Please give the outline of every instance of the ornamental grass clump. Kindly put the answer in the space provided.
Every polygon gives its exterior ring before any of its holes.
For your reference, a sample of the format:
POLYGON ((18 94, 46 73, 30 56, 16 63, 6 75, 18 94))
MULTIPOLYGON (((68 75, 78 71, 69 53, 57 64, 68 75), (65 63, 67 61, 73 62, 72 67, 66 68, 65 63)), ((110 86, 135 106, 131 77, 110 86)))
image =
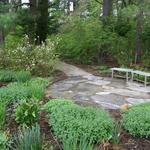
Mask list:
POLYGON ((14 72, 10 70, 0 70, 0 81, 5 82, 9 82, 14 80, 14 72))
POLYGON ((25 82, 31 79, 31 73, 28 71, 22 71, 24 70, 19 71, 7 70, 0 70, 0 81, 5 82, 10 82, 14 81, 21 82, 25 82))
POLYGON ((150 103, 143 103, 145 104, 141 104, 136 106, 131 107, 130 109, 123 112, 123 125, 126 130, 132 135, 140 137, 150 137, 150 103))
POLYGON ((6 110, 6 106, 5 102, 0 102, 0 129, 2 129, 3 128, 5 124, 6 110))
POLYGON ((14 136, 13 141, 13 143, 11 147, 12 150, 42 150, 42 139, 40 129, 40 127, 37 123, 36 125, 31 127, 32 128, 23 128, 23 130, 21 130, 18 134, 14 136))
POLYGON ((93 142, 91 143, 101 142, 106 140, 106 141, 112 138, 113 130, 113 121, 109 115, 108 112, 102 109, 95 108, 91 107, 82 107, 77 105, 72 102, 67 100, 68 101, 63 100, 59 99, 61 100, 53 100, 48 102, 45 106, 45 108, 48 114, 49 123, 54 133, 60 140, 64 141, 68 139, 77 138, 75 139, 80 139, 84 136, 85 136, 87 140, 93 142))

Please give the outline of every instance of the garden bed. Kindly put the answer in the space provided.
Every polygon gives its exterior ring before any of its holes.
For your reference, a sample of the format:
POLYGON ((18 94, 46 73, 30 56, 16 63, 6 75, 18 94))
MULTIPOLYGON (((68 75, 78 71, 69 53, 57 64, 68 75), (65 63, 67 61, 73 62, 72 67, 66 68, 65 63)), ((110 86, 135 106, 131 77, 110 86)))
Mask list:
MULTIPOLYGON (((120 143, 116 145, 112 144, 112 142, 101 142, 101 144, 96 146, 97 147, 96 150, 141 150, 149 150, 150 144, 150 138, 145 138, 135 137, 131 135, 125 130, 122 128, 121 127, 120 138, 120 143)), ((54 150, 62 150, 63 144, 60 140, 58 140, 54 134, 52 129, 50 120, 47 117, 48 113, 44 110, 42 108, 42 112, 41 110, 37 121, 40 126, 41 135, 44 136, 44 142, 47 146, 49 143, 50 147, 52 144, 54 150)), ((5 129, 10 136, 15 134, 19 132, 18 131, 20 127, 18 123, 16 122, 14 114, 14 111, 16 107, 16 102, 11 101, 7 106, 6 116, 5 129)), ((108 110, 111 117, 115 119, 115 122, 119 122, 120 123, 122 119, 122 113, 118 110, 108 110)), ((51 83, 58 82, 58 81, 66 79, 67 77, 65 74, 59 71, 56 71, 53 80, 51 83)), ((48 102, 52 100, 52 96, 46 97, 45 98, 46 94, 40 101, 39 105, 41 108, 48 102)), ((84 103, 84 104, 78 102, 78 106, 79 104, 81 107, 75 106, 77 110, 78 109, 82 107, 88 107, 86 106, 98 107, 94 104, 88 104, 84 103)), ((41 149, 44 150, 52 150, 52 149, 41 149)), ((5 83, 1 85, 7 85, 5 83)), ((3 87, 4 86, 0 87, 3 88, 3 87)), ((36 81, 31 81, 34 82, 36 81)))
MULTIPOLYGON (((106 143, 99 145, 98 146, 97 150, 149 150, 150 144, 150 138, 146 139, 147 138, 137 138, 132 136, 124 130, 122 130, 121 133, 120 138, 121 136, 121 141, 119 145, 115 146, 111 145, 110 143, 106 143)), ((52 145, 56 148, 53 150, 61 150, 62 143, 57 141, 56 137, 54 135, 51 130, 49 126, 47 116, 46 118, 47 113, 43 111, 42 113, 41 111, 39 122, 41 129, 42 134, 45 135, 45 140, 47 141, 51 141, 52 145)), ((9 120, 11 123, 10 122, 9 127, 11 134, 16 132, 18 130, 18 126, 15 121, 15 120, 10 117, 11 115, 9 116, 9 120)), ((109 110, 110 114, 117 120, 115 121, 120 121, 121 117, 121 113, 119 111, 115 110, 109 110)))

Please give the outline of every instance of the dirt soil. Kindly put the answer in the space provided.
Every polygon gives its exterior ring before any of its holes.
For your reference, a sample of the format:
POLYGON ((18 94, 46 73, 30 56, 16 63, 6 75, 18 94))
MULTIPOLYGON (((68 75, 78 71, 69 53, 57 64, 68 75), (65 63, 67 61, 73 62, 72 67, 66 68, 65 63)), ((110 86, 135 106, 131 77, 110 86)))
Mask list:
POLYGON ((0 88, 6 86, 7 86, 8 83, 4 82, 0 82, 0 88))

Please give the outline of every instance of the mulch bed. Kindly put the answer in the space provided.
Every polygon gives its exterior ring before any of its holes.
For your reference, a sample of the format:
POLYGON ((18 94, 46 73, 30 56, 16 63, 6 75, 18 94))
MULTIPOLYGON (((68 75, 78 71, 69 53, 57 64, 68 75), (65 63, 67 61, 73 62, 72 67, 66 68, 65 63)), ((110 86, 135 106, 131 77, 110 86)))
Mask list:
POLYGON ((8 83, 4 82, 0 82, 0 88, 6 86, 7 86, 8 83))

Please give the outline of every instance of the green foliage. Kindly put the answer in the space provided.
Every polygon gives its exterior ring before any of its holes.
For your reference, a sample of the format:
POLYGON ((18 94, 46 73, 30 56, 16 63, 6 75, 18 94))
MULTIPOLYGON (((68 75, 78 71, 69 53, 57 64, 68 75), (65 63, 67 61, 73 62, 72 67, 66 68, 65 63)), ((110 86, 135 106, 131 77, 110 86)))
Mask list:
POLYGON ((111 140, 113 144, 117 145, 120 144, 120 139, 121 127, 122 127, 121 123, 115 123, 114 130, 113 131, 113 135, 111 140))
POLYGON ((13 49, 17 48, 18 45, 21 41, 22 43, 22 37, 16 35, 15 33, 11 32, 5 37, 5 43, 4 48, 7 49, 13 49))
POLYGON ((27 101, 23 101, 18 104, 15 110, 15 118, 16 122, 20 124, 21 125, 32 126, 35 122, 36 124, 36 122, 38 118, 40 107, 38 103, 36 102, 38 101, 32 100, 27 100, 29 101, 25 100, 27 101))
POLYGON ((99 64, 104 63, 107 58, 107 57, 112 59, 113 60, 118 61, 116 62, 120 65, 130 65, 132 62, 133 58, 132 54, 133 54, 135 35, 135 31, 133 30, 132 23, 126 21, 122 22, 122 24, 116 21, 113 17, 109 19, 109 24, 104 26, 102 21, 100 19, 91 17, 84 18, 80 18, 76 17, 72 17, 67 20, 69 23, 62 27, 62 32, 59 36, 60 41, 57 48, 62 58, 67 59, 71 59, 71 61, 74 61, 80 63, 88 64, 95 63, 99 64))
POLYGON ((40 127, 37 123, 34 127, 33 125, 31 129, 29 128, 22 128, 24 129, 17 134, 19 135, 14 136, 13 142, 12 146, 14 146, 10 149, 17 150, 41 150, 42 148, 42 140, 40 131, 40 127))
POLYGON ((11 101, 15 101, 24 99, 31 98, 31 92, 29 88, 30 87, 28 87, 23 84, 16 83, 12 83, 10 84, 6 87, 0 88, 0 101, 6 102, 6 103, 11 101))
POLYGON ((111 73, 111 71, 109 67, 107 66, 98 66, 97 69, 98 72, 102 74, 107 74, 111 73))
POLYGON ((2 28, 6 30, 7 31, 11 29, 14 25, 15 20, 16 18, 16 14, 13 12, 9 13, 9 12, 5 13, 0 13, 0 26, 1 30, 2 28))
POLYGON ((107 140, 111 137, 112 137, 113 126, 113 122, 109 115, 106 111, 102 109, 98 109, 90 107, 82 107, 75 104, 71 102, 65 101, 62 102, 61 99, 59 100, 55 100, 51 101, 46 104, 46 110, 48 113, 49 122, 55 135, 60 139, 64 141, 68 139, 76 138, 79 139, 84 135, 88 141, 95 142, 102 142, 103 140, 107 140), (58 103, 58 108, 57 106, 58 103))
POLYGON ((93 146, 91 146, 90 141, 89 143, 87 139, 83 137, 84 138, 78 139, 68 139, 63 142, 63 150, 71 150, 69 149, 74 150, 78 150, 76 149, 81 150, 94 150, 93 146))
POLYGON ((2 150, 6 150, 7 149, 8 137, 7 136, 4 132, 0 131, 0 149, 2 150))
POLYGON ((150 103, 146 103, 142 104, 135 106, 132 107, 128 110, 124 112, 123 113, 123 125, 126 130, 131 134, 135 136, 144 137, 149 137, 150 135, 150 116, 149 118, 150 114, 150 103))
POLYGON ((6 104, 4 102, 0 102, 0 129, 4 127, 5 123, 6 109, 6 104))
POLYGON ((35 77, 37 78, 33 78, 28 82, 30 86, 31 85, 39 85, 43 87, 44 88, 46 88, 50 83, 52 79, 53 78, 48 79, 39 77, 35 77))
POLYGON ((28 81, 30 82, 20 83, 12 83, 10 84, 6 87, 0 88, 0 101, 7 102, 5 103, 12 101, 18 101, 24 99, 31 99, 31 98, 39 100, 44 96, 44 88, 45 90, 47 83, 48 85, 48 80, 46 79, 39 78, 35 78, 30 81, 32 82, 28 81))
POLYGON ((57 42, 47 41, 46 46, 44 43, 41 45, 36 46, 29 44, 28 37, 25 37, 22 42, 19 43, 21 44, 18 44, 17 48, 13 49, 0 49, 0 67, 3 68, 11 68, 17 70, 27 70, 40 75, 42 74, 47 75, 49 75, 54 72, 56 64, 57 64, 58 60, 58 56, 56 52, 55 51, 55 46, 57 42))
POLYGON ((15 73, 15 80, 18 82, 25 82, 29 80, 30 80, 31 76, 31 73, 28 71, 19 71, 15 73))
POLYGON ((0 81, 5 82, 9 82, 14 80, 14 72, 10 70, 0 70, 0 81))
POLYGON ((28 71, 19 71, 5 70, 0 70, 0 81, 7 82, 13 81, 24 82, 28 81, 31 77, 31 73, 28 71))
POLYGON ((27 84, 31 93, 31 97, 32 97, 39 100, 43 98, 45 93, 45 89, 50 83, 51 82, 47 79, 38 77, 36 78, 34 78, 30 80, 31 81, 27 83, 29 84, 27 84))

